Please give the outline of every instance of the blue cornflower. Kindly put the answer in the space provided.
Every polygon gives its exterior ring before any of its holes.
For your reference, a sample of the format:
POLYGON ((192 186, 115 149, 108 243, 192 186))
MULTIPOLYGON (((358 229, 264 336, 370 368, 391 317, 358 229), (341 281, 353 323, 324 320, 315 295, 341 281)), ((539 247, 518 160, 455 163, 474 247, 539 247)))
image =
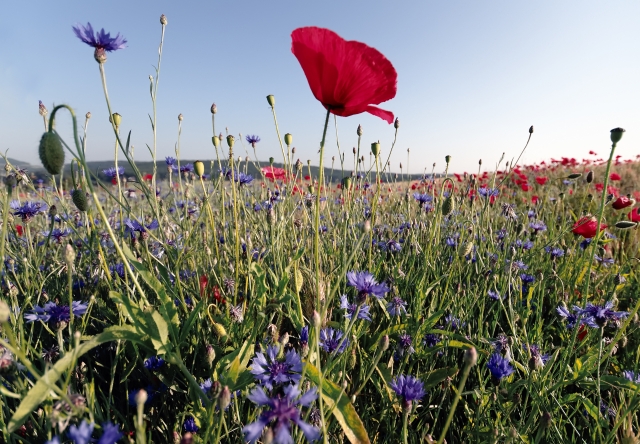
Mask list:
POLYGON ((390 386, 394 391, 398 397, 402 398, 405 408, 410 407, 413 402, 421 400, 425 396, 424 385, 420 379, 410 375, 400 375, 390 381, 390 386))
POLYGON ((114 444, 121 439, 123 435, 120 431, 120 427, 110 422, 107 422, 102 425, 103 433, 101 437, 96 444, 114 444))
POLYGON ((606 267, 614 263, 614 259, 612 258, 604 258, 597 255, 594 255, 594 259, 599 263, 605 267, 606 267))
MULTIPOLYGON (((68 305, 58 305, 52 301, 45 304, 44 307, 35 307, 31 312, 24 315, 27 322, 34 322, 38 320, 45 322, 51 322, 56 323, 70 320, 70 313, 68 305)), ((89 304, 84 304, 79 301, 72 301, 72 308, 74 316, 80 317, 86 313, 89 304)))
POLYGON ((355 287, 358 292, 358 296, 357 297, 358 301, 364 302, 369 296, 373 296, 379 299, 383 299, 385 294, 391 290, 385 283, 377 283, 374 277, 371 273, 364 271, 359 272, 353 271, 349 271, 346 275, 349 286, 355 287))
POLYGON ((256 145, 261 140, 259 136, 255 135, 247 135, 245 139, 246 139, 247 143, 249 143, 254 149, 256 145))
POLYGON ((75 444, 88 444, 91 440, 91 435, 95 426, 93 423, 89 423, 85 420, 83 420, 79 427, 72 425, 70 427, 68 433, 69 438, 73 440, 75 444))
POLYGON ((535 218, 537 214, 536 213, 534 210, 529 210, 527 214, 528 218, 531 219, 535 218))
POLYGON ((46 204, 38 202, 25 202, 22 206, 16 199, 10 203, 10 207, 14 210, 13 215, 21 218, 23 222, 29 222, 32 218, 41 213, 43 213, 49 208, 46 204))
POLYGON ((159 226, 158 221, 154 219, 146 226, 135 219, 126 218, 124 221, 125 228, 125 232, 133 236, 135 232, 142 234, 147 232, 147 230, 156 230, 159 226))
POLYGON ((166 158, 165 156, 165 161, 166 165, 174 171, 177 171, 177 161, 175 158, 168 156, 166 158))
POLYGON ((404 356, 405 352, 408 355, 414 354, 415 350, 412 345, 412 336, 407 333, 402 333, 398 338, 398 347, 396 351, 396 358, 404 356))
POLYGON ((54 229, 50 232, 43 232, 42 235, 45 236, 53 238, 58 244, 62 242, 63 238, 67 237, 68 236, 72 233, 71 229, 65 228, 66 229, 61 229, 55 228, 57 229, 54 229))
POLYGON ((291 423, 296 424, 302 431, 308 441, 314 441, 320 438, 321 434, 319 429, 303 421, 301 417, 299 406, 309 407, 317 397, 316 389, 313 388, 298 398, 300 392, 296 384, 284 387, 284 396, 278 395, 273 398, 269 398, 261 387, 254 388, 247 398, 259 406, 265 406, 269 408, 262 412, 256 421, 246 426, 242 430, 246 441, 253 444, 261 437, 264 428, 273 422, 274 444, 289 444, 293 442, 291 435, 291 423))
POLYGON ((424 345, 428 347, 433 347, 442 341, 441 336, 442 335, 430 333, 425 335, 423 341, 424 345))
POLYGON ((428 194, 414 193, 413 197, 419 204, 422 207, 432 202, 433 198, 432 196, 428 194))
POLYGON ((454 331, 458 330, 460 328, 464 327, 466 324, 456 317, 451 314, 448 314, 445 318, 444 320, 448 327, 449 327, 454 331))
POLYGON ((495 197, 499 195, 499 189, 494 189, 486 187, 481 187, 478 191, 480 195, 486 198, 489 197, 495 197))
POLYGON ((527 274, 525 273, 523 273, 519 275, 521 280, 525 285, 533 284, 531 283, 535 282, 535 277, 532 275, 527 274))
POLYGON ((345 337, 343 341, 344 334, 341 330, 330 328, 325 328, 320 331, 320 347, 326 352, 330 354, 334 353, 342 353, 349 344, 349 339, 345 337))
POLYGON ((512 267, 519 270, 527 270, 528 268, 528 267, 524 262, 520 260, 517 260, 512 262, 512 267))
POLYGON ((509 359, 505 358, 499 353, 494 353, 489 359, 487 363, 487 367, 490 371, 494 382, 498 382, 505 377, 509 376, 514 372, 514 368, 510 364, 509 359))
POLYGON ((120 278, 124 279, 125 273, 125 267, 123 263, 118 263, 109 266, 109 270, 111 274, 112 277, 115 277, 117 274, 120 278))
POLYGON ((110 179, 115 179, 116 177, 123 176, 125 171, 124 167, 118 167, 117 170, 114 166, 109 168, 102 171, 104 175, 110 179))
POLYGON ((551 255, 553 259, 558 258, 564 256, 565 253, 563 249, 558 247, 551 247, 549 246, 545 248, 545 251, 551 255))
POLYGON ((152 356, 144 361, 144 367, 148 370, 152 371, 156 371, 163 367, 165 363, 165 361, 162 357, 152 356))
POLYGON ((598 328, 606 325, 608 321, 618 321, 627 317, 630 313, 623 311, 613 311, 612 309, 614 305, 612 301, 607 301, 604 306, 595 305, 590 303, 583 309, 574 306, 574 309, 578 315, 585 317, 585 324, 592 326, 587 320, 592 320, 598 328))
POLYGON ((46 441, 45 444, 61 444, 61 442, 59 436, 55 436, 50 440, 46 441))
POLYGON ((528 345, 526 344, 522 346, 524 350, 529 352, 531 356, 530 365, 532 368, 539 369, 543 367, 547 363, 550 358, 550 355, 542 353, 539 346, 535 344, 528 345))
POLYGON ((309 336, 309 327, 305 326, 301 329, 299 338, 300 346, 303 347, 308 346, 309 336))
MULTIPOLYGON (((354 303, 349 303, 348 299, 346 295, 342 295, 341 298, 340 308, 346 310, 345 317, 350 320, 356 311, 358 306, 354 303)), ((371 322, 370 312, 369 314, 370 307, 362 303, 358 311, 357 319, 363 319, 371 322)))
POLYGON ((617 413, 615 409, 611 407, 610 407, 601 400, 600 406, 600 410, 601 414, 605 416, 607 415, 612 419, 616 417, 617 413))
POLYGON ((487 294, 489 298, 493 300, 498 301, 502 299, 502 297, 499 292, 491 290, 488 290, 487 294))
POLYGON ((183 427, 185 431, 186 432, 193 433, 197 433, 199 429, 193 417, 188 417, 188 418, 184 420, 183 427))
POLYGON ((592 238, 586 238, 588 239, 584 239, 579 245, 582 250, 586 250, 586 249, 590 244, 592 240, 592 238))
POLYGON ((278 360, 278 355, 280 349, 278 345, 272 345, 267 348, 266 356, 260 352, 255 355, 251 368, 251 372, 260 383, 269 390, 273 390, 274 386, 289 383, 289 382, 296 383, 301 379, 302 363, 300 356, 293 350, 289 350, 285 355, 283 360, 278 360))
POLYGON ((182 173, 190 173, 194 171, 194 169, 193 164, 189 163, 186 164, 181 166, 180 165, 179 171, 182 173))
POLYGON ((507 233, 507 229, 505 228, 503 228, 499 230, 497 234, 497 238, 498 240, 502 240, 506 237, 507 233))
POLYGON ((632 382, 638 384, 640 384, 640 372, 637 373, 629 370, 625 370, 627 371, 623 371, 623 377, 632 382))
POLYGON ((521 248, 524 250, 529 250, 534 247, 532 246, 534 245, 532 241, 527 240, 527 241, 516 240, 515 245, 516 247, 521 248))
POLYGON ((536 233, 547 230, 547 227, 545 223, 541 221, 534 221, 529 224, 529 227, 536 233))
POLYGON ((398 297, 394 297, 387 305, 387 309, 388 313, 392 316, 400 316, 408 314, 406 309, 407 303, 398 297))
POLYGON ((96 49, 96 54, 100 50, 109 52, 118 50, 126 47, 127 40, 118 33, 115 37, 111 38, 110 33, 106 33, 103 28, 98 32, 96 31, 94 36, 94 31, 91 24, 88 22, 86 27, 80 24, 73 27, 74 32, 79 39, 88 45, 96 49))
POLYGON ((392 239, 386 242, 383 241, 378 244, 379 246, 383 251, 398 252, 402 250, 402 246, 398 241, 392 239))

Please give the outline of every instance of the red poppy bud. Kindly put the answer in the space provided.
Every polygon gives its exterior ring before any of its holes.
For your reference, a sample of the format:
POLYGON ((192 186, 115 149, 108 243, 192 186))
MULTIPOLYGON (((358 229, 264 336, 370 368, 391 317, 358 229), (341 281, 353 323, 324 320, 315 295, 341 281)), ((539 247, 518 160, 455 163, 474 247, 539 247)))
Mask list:
POLYGON ((623 209, 634 205, 636 200, 632 199, 631 199, 627 196, 620 196, 613 202, 612 207, 617 210, 623 209))
MULTIPOLYGON (((595 216, 584 216, 575 223, 572 229, 572 232, 585 238, 593 238, 596 234, 598 222, 595 216)), ((600 224, 600 230, 606 229, 607 225, 605 224, 600 224)))

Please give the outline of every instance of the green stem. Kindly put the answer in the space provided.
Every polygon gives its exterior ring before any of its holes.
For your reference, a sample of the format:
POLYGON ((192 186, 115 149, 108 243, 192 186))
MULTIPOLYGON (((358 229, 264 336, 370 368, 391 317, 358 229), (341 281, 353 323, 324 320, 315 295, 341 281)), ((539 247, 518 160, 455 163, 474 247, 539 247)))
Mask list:
POLYGON ((324 125, 323 134, 320 147, 319 174, 318 177, 318 188, 316 191, 316 195, 314 225, 314 248, 315 266, 316 288, 316 309, 321 313, 320 302, 320 284, 320 255, 319 240, 320 218, 320 196, 321 190, 324 184, 324 167, 323 163, 324 155, 324 149, 330 113, 330 108, 327 108, 327 112, 324 125))
POLYGON ((460 399, 467 379, 470 372, 471 367, 470 363, 465 363, 465 367, 463 371, 462 377, 458 386, 457 390, 456 395, 451 406, 448 416, 441 434, 437 444, 441 444, 443 443, 448 429, 450 425, 455 412, 455 410, 460 399))

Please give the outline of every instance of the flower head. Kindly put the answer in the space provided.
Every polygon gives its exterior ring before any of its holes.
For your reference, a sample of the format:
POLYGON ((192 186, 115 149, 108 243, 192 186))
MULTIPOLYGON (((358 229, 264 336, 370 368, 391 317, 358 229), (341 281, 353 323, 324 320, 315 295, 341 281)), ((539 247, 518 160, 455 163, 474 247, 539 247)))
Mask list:
MULTIPOLYGON (((36 307, 29 313, 24 316, 27 322, 34 322, 38 320, 45 322, 49 322, 56 323, 70 320, 70 311, 68 305, 59 305, 52 301, 46 303, 43 307, 36 307)), ((74 316, 81 316, 85 314, 89 305, 82 303, 79 301, 72 301, 72 308, 74 316)))
POLYGON ((592 326, 593 322, 598 327, 603 327, 610 321, 617 321, 626 318, 630 313, 623 311, 612 311, 613 305, 614 305, 612 301, 608 301, 602 306, 589 303, 587 305, 583 310, 575 306, 574 309, 578 315, 585 317, 585 324, 592 326), (588 321, 593 321, 592 323, 588 321))
POLYGON ((390 386, 394 391, 398 397, 402 398, 404 404, 409 404, 419 401, 425 396, 424 385, 420 379, 410 375, 400 375, 390 381, 390 386))
POLYGON ((510 363, 508 359, 504 357, 499 353, 492 354, 487 363, 487 367, 491 373, 493 380, 499 381, 504 378, 512 374, 514 370, 510 363))
MULTIPOLYGON (((341 301, 340 308, 346 310, 345 317, 350 320, 355 313, 358 308, 358 305, 354 303, 350 303, 346 295, 341 295, 341 301)), ((370 307, 366 304, 361 304, 357 315, 357 319, 363 319, 371 322, 370 312, 369 314, 370 307)))
POLYGON ((623 377, 632 382, 638 384, 640 384, 640 372, 636 372, 628 370, 627 371, 623 371, 623 377))
POLYGON ((13 215, 21 218, 23 222, 28 222, 32 219, 37 215, 45 212, 49 208, 46 204, 38 202, 32 202, 28 201, 21 205, 18 201, 12 201, 10 204, 11 208, 14 210, 13 215))
POLYGON ((303 27, 292 31, 292 51, 301 65, 313 94, 331 113, 340 116, 349 116, 367 112, 379 117, 391 124, 394 120, 393 113, 373 106, 389 100, 395 97, 397 88, 397 74, 392 64, 377 50, 357 41, 346 41, 331 30, 315 27, 303 27))
POLYGON ((93 423, 89 423, 84 419, 79 426, 71 425, 69 429, 68 434, 69 438, 73 440, 75 444, 88 444, 91 440, 91 435, 95 426, 93 423))
POLYGON ((319 429, 303 421, 299 406, 307 407, 317 398, 316 389, 313 388, 298 398, 300 392, 297 385, 289 385, 284 388, 282 396, 278 395, 272 398, 268 397, 263 388, 255 387, 247 397, 259 406, 266 407, 255 422, 246 426, 242 429, 246 442, 255 443, 260 437, 264 428, 271 423, 274 433, 274 444, 289 444, 293 442, 291 435, 291 423, 297 425, 302 431, 308 441, 316 441, 321 435, 319 429))
MULTIPOLYGON (((598 224, 598 220, 593 216, 584 216, 577 221, 572 228, 572 232, 577 235, 579 235, 587 239, 593 238, 596 234, 598 224)), ((600 230, 604 229, 608 226, 604 224, 600 224, 600 230)))
POLYGON ((148 370, 152 371, 156 371, 163 367, 165 362, 163 358, 155 356, 152 356, 144 361, 144 367, 148 370))
POLYGON ((391 290, 385 283, 379 284, 371 273, 364 271, 361 272, 351 271, 346 274, 349 287, 350 286, 355 287, 358 292, 358 301, 365 301, 369 296, 373 296, 379 299, 383 299, 385 294, 391 290))
POLYGON ((300 356, 294 350, 290 350, 284 355, 284 359, 278 359, 280 347, 277 345, 270 345, 267 349, 266 356, 262 353, 256 353, 251 368, 251 372, 260 383, 269 390, 273 390, 274 386, 290 383, 296 383, 301 379, 302 363, 300 356))
POLYGON ((196 423, 194 418, 190 416, 184 420, 183 427, 185 431, 185 432, 196 433, 199 431, 199 427, 196 423))
POLYGON ((494 189, 486 187, 482 187, 478 189, 479 194, 484 197, 495 197, 499 195, 499 189, 494 189))
POLYGON ((402 316, 408 314, 406 309, 407 303, 399 297, 394 297, 387 305, 387 309, 388 313, 392 316, 402 316))
POLYGON ((106 60, 106 52, 115 51, 126 47, 127 40, 118 33, 115 37, 111 37, 110 33, 106 33, 103 29, 95 33, 90 23, 87 23, 87 27, 80 24, 73 27, 74 32, 79 39, 95 49, 94 56, 95 60, 99 63, 104 63, 106 60))
POLYGON ((114 444, 121 439, 123 435, 120 431, 120 427, 110 422, 107 422, 102 425, 103 433, 101 437, 96 444, 114 444))
POLYGON ((247 143, 249 143, 254 149, 256 145, 261 140, 259 136, 255 135, 247 135, 246 138, 247 143))
POLYGON ((343 339, 344 333, 340 330, 336 329, 330 328, 325 328, 320 331, 320 347, 326 352, 330 354, 333 353, 342 353, 349 344, 348 338, 343 339))
POLYGON ((103 174, 106 176, 110 179, 114 179, 118 177, 119 176, 123 176, 125 171, 124 167, 120 167, 116 168, 115 167, 111 167, 104 170, 102 170, 103 174))

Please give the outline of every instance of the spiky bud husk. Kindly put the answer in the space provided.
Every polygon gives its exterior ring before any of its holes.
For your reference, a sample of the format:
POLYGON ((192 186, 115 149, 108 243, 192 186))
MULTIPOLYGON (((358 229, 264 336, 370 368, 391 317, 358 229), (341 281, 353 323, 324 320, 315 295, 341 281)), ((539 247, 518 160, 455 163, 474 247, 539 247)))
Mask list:
POLYGON ((220 395, 218 399, 218 404, 221 411, 225 410, 230 404, 231 402, 231 394, 230 390, 228 386, 224 386, 220 395))
POLYGON ((611 135, 611 140, 613 144, 617 144, 621 139, 625 131, 623 128, 617 127, 619 128, 615 128, 610 131, 611 135))
POLYGON ((363 131, 361 125, 358 125, 357 131, 357 135, 360 136, 364 135, 363 134, 363 131))
POLYGON ((76 254, 71 244, 67 244, 65 248, 64 256, 64 260, 68 267, 72 268, 76 258, 76 254))
POLYGON ((466 365, 470 367, 475 366, 477 362, 478 356, 477 349, 476 351, 475 347, 470 347, 465 353, 464 360, 466 365))
POLYGON ((284 141, 287 146, 291 146, 292 142, 292 135, 290 133, 286 133, 284 137, 284 141))
POLYGON ((371 153, 376 157, 378 156, 380 152, 381 146, 380 142, 376 142, 371 144, 371 153))
POLYGON ((75 205, 80 212, 86 212, 88 208, 88 204, 86 194, 83 190, 79 189, 74 189, 71 194, 72 200, 75 205))
POLYGON ((161 14, 160 19, 160 23, 164 26, 166 26, 168 23, 167 17, 163 14, 161 14))
POLYGON ((43 134, 39 146, 39 154, 41 161, 47 172, 53 175, 60 174, 61 171, 64 164, 65 156, 63 147, 59 137, 56 133, 50 131, 43 134))
POLYGON ((442 209, 442 213, 445 217, 446 216, 450 214, 454 211, 455 207, 455 202, 452 195, 448 196, 443 202, 442 209))
POLYGON ((221 339, 226 337, 227 335, 227 333, 223 325, 214 322, 212 326, 216 335, 221 339))
POLYGON ((272 107, 276 106, 275 105, 275 97, 272 95, 268 95, 266 98, 268 102, 268 104, 272 107))
POLYGON ((195 173, 200 177, 204 175, 205 167, 203 162, 198 160, 193 164, 195 173))
POLYGON ((183 114, 181 113, 178 115, 178 119, 180 122, 183 121, 183 114))
POLYGON ((300 293, 303 287, 304 283, 304 278, 302 272, 298 269, 296 268, 294 275, 294 283, 296 291, 296 293, 300 293))

